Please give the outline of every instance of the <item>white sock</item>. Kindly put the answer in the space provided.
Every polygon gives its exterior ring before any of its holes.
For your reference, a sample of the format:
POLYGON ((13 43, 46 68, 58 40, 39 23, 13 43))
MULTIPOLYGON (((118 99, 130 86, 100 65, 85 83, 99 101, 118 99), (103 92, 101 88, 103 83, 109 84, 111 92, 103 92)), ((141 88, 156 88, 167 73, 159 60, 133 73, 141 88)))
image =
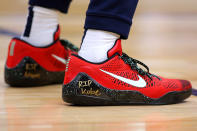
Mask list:
MULTIPOLYGON (((54 33, 57 29, 58 23, 58 15, 56 11, 51 9, 44 8, 42 7, 34 6, 32 10, 30 8, 29 13, 29 16, 27 20, 27 25, 31 25, 27 27, 26 28, 23 35, 22 34, 21 39, 25 40, 26 41, 35 46, 40 47, 46 46, 50 44, 54 41, 54 33), (28 34, 26 31, 28 30, 30 30, 28 34), (29 17, 33 17, 32 18, 29 19, 29 17), (33 16, 32 15, 33 13, 33 16)), ((29 7, 31 8, 33 7, 29 7)))
POLYGON ((107 52, 112 48, 115 43, 115 42, 120 36, 117 34, 105 31, 98 30, 88 29, 86 33, 80 49, 80 50, 78 54, 82 57, 88 61, 92 62, 97 63, 107 60, 107 52))

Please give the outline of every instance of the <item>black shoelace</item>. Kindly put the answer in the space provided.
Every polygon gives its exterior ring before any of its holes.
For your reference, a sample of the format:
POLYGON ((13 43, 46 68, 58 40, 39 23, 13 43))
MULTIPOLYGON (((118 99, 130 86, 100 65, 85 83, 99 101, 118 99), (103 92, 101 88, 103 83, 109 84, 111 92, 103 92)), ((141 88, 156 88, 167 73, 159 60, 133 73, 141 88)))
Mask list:
POLYGON ((127 55, 128 54, 123 53, 121 57, 121 58, 126 64, 130 65, 130 66, 132 70, 136 70, 140 75, 145 76, 145 75, 148 76, 152 81, 152 78, 153 76, 159 79, 160 80, 162 79, 160 78, 159 77, 155 75, 150 73, 149 70, 148 66, 143 63, 140 61, 132 58, 127 55), (144 70, 139 67, 138 68, 138 64, 139 64, 144 67, 147 71, 144 70))
POLYGON ((71 50, 72 51, 78 52, 79 50, 80 49, 67 40, 60 40, 61 44, 65 47, 71 50))

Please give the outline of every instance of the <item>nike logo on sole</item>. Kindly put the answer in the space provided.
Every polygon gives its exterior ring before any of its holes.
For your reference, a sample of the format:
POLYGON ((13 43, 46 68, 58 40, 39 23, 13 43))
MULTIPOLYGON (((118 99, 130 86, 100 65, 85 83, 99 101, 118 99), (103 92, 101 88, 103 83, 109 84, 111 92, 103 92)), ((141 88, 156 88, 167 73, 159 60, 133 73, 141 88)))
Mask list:
POLYGON ((51 55, 60 62, 64 64, 68 63, 67 62, 65 59, 54 54, 51 55))
POLYGON ((137 75, 139 79, 139 80, 136 81, 125 78, 112 73, 108 72, 104 70, 100 69, 100 71, 101 71, 119 80, 133 86, 141 88, 146 87, 146 82, 143 78, 138 75, 137 75))

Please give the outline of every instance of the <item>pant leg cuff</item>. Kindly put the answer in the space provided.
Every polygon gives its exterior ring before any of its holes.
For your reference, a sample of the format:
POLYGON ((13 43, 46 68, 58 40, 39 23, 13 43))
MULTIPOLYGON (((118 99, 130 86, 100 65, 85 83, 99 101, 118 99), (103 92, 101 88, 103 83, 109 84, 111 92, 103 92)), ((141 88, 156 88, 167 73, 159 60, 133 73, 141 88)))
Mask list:
POLYGON ((34 6, 38 6, 46 8, 54 9, 58 10, 63 13, 67 13, 68 11, 69 6, 72 0, 63 1, 63 2, 59 0, 58 1, 52 0, 29 0, 29 5, 34 6))
POLYGON ((130 24, 127 22, 123 20, 113 17, 100 16, 90 15, 87 14, 84 28, 87 29, 91 29, 102 30, 112 32, 120 35, 122 39, 127 39, 128 37, 128 35, 130 31, 131 24, 130 24))

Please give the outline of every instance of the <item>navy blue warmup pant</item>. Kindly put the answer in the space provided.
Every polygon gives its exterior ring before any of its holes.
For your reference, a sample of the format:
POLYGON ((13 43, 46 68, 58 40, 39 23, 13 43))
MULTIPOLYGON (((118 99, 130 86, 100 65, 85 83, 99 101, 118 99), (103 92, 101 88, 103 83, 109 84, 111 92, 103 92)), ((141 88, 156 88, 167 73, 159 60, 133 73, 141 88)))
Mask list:
MULTIPOLYGON (((129 34, 132 23, 133 16, 137 6, 138 0, 90 0, 90 2, 86 15, 86 19, 84 28, 87 29, 92 29, 103 30, 116 33, 120 35, 122 39, 127 39, 129 34)), ((29 0, 29 4, 33 6, 40 6, 42 7, 55 9, 60 11, 64 13, 67 13, 71 0, 29 0)))

